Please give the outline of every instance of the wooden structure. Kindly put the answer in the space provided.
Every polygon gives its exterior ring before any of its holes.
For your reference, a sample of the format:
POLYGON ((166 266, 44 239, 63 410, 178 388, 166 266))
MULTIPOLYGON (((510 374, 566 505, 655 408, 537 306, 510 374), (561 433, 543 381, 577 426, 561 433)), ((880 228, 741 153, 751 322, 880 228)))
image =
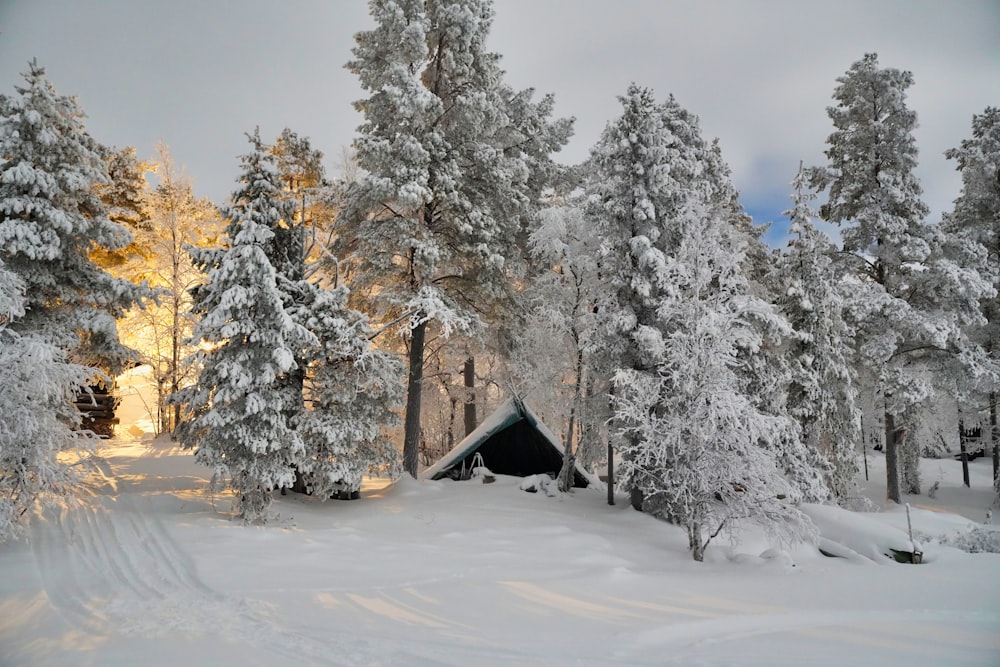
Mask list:
MULTIPOLYGON (((435 480, 446 478, 461 480, 470 478, 473 468, 482 465, 494 474, 524 477, 536 474, 547 474, 556 479, 563 463, 563 447, 560 441, 523 402, 515 398, 502 403, 495 412, 440 460, 421 474, 422 478, 435 480)), ((574 472, 573 487, 584 488, 600 482, 577 462, 574 472)))
POLYGON ((102 386, 90 386, 87 391, 81 392, 73 403, 81 413, 81 429, 90 430, 102 438, 111 438, 114 434, 114 427, 120 420, 114 415, 120 399, 113 392, 113 388, 102 386))

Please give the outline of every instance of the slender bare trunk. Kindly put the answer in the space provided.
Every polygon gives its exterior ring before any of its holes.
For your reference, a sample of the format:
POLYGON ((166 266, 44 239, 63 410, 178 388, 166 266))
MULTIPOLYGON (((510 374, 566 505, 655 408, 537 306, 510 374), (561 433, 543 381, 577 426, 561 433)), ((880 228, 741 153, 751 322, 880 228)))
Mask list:
POLYGON ((451 450, 451 449, 455 444, 455 438, 454 434, 455 428, 455 424, 457 417, 457 399, 451 397, 450 402, 450 411, 447 431, 446 436, 446 452, 451 450))
POLYGON ((1000 427, 997 420, 997 393, 991 391, 989 395, 990 427, 990 440, 992 456, 993 478, 995 482, 1000 478, 1000 427))
POLYGON ((464 410, 464 421, 465 437, 474 431, 477 426, 475 386, 475 356, 471 356, 464 362, 463 371, 464 386, 466 391, 465 395, 464 410))
MULTIPOLYGON (((176 211, 172 211, 171 216, 171 242, 172 246, 171 269, 171 351, 170 384, 171 394, 176 394, 180 389, 180 383, 181 323, 180 305, 182 285, 181 284, 180 267, 182 247, 178 234, 178 223, 176 211)), ((173 404, 172 418, 168 416, 167 432, 173 433, 180 421, 181 413, 181 407, 179 403, 173 404)))
POLYGON ((895 418, 889 412, 885 412, 885 449, 887 484, 886 494, 888 499, 896 503, 901 503, 900 486, 900 478, 898 454, 898 441, 899 431, 895 424, 895 418))
POLYGON ((609 438, 607 446, 607 503, 610 505, 615 505, 614 488, 615 490, 615 475, 612 443, 609 438))
MULTIPOLYGON (((630 503, 633 508, 638 511, 643 511, 645 496, 644 492, 639 488, 634 470, 631 476, 631 486, 629 489, 630 499, 630 503)), ((629 450, 634 451, 638 448, 639 442, 638 436, 631 432, 628 436, 630 443, 629 450)), ((642 473, 646 474, 644 468, 642 473)))
POLYGON ((578 343, 575 365, 575 371, 576 375, 566 435, 564 440, 565 446, 563 462, 559 477, 559 491, 568 492, 573 486, 575 467, 574 437, 576 426, 576 418, 580 403, 581 395, 583 368, 583 351, 578 343))
POLYGON ((418 472, 418 454, 419 450, 421 395, 422 388, 426 322, 421 322, 411 330, 410 350, 408 355, 409 369, 407 381, 407 391, 404 422, 404 437, 403 464, 405 471, 416 479, 418 472))
POLYGON ((961 460, 963 476, 963 482, 966 487, 970 487, 970 482, 969 463, 967 447, 966 434, 963 420, 959 420, 959 427, 960 460, 961 460))

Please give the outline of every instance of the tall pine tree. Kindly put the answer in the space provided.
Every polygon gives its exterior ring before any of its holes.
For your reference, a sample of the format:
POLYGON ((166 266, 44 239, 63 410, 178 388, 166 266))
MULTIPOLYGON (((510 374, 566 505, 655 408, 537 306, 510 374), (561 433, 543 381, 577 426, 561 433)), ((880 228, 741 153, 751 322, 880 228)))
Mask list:
POLYGON ((1000 366, 1000 108, 989 107, 981 114, 974 115, 972 123, 972 137, 963 141, 959 147, 948 151, 947 157, 956 161, 957 170, 961 171, 963 186, 953 210, 945 219, 943 226, 954 238, 953 251, 968 264, 977 267, 984 277, 992 281, 995 294, 983 296, 982 310, 986 320, 985 326, 978 327, 970 333, 988 352, 993 368, 976 382, 988 397, 987 405, 990 426, 994 477, 1000 491, 1000 427, 997 416, 998 387, 1000 383, 997 366, 1000 366))
MULTIPOLYGON (((828 167, 811 171, 814 185, 828 187, 828 201, 820 208, 821 217, 842 226, 843 250, 854 258, 850 271, 861 278, 852 297, 852 316, 858 320, 857 338, 861 364, 884 399, 884 421, 888 500, 901 501, 900 447, 912 445, 907 439, 907 415, 933 395, 935 389, 926 375, 915 371, 915 364, 925 358, 943 355, 960 360, 975 372, 982 362, 981 350, 966 338, 962 325, 980 321, 979 299, 992 288, 976 271, 959 265, 945 256, 946 238, 924 220, 927 211, 916 176, 917 150, 913 132, 917 125, 916 113, 906 107, 906 92, 914 80, 909 72, 880 67, 876 54, 868 54, 839 79, 833 96, 837 104, 827 109, 835 129, 827 141, 828 167)), ((916 465, 907 470, 908 492, 920 491, 916 465)))
POLYGON ((107 209, 108 218, 129 230, 133 236, 132 242, 124 248, 112 251, 97 247, 90 252, 93 260, 119 277, 128 277, 126 265, 150 259, 151 251, 144 241, 151 229, 149 212, 146 199, 147 189, 145 174, 150 166, 137 159, 134 146, 118 150, 105 151, 105 160, 108 177, 107 183, 96 185, 96 192, 107 209))
POLYGON ((551 166, 548 155, 567 141, 569 122, 551 123, 552 98, 532 103, 530 90, 518 94, 504 84, 498 56, 484 49, 493 16, 489 0, 374 0, 368 5, 377 27, 356 35, 355 59, 348 64, 369 96, 355 104, 365 118, 355 145, 358 165, 365 173, 348 191, 342 218, 352 253, 336 252, 353 265, 353 285, 373 300, 375 317, 387 322, 398 318, 408 326, 408 372, 404 429, 404 466, 409 475, 417 475, 423 369, 428 332, 449 335, 455 328, 471 332, 483 317, 481 305, 509 298, 509 277, 520 255, 515 241, 536 206, 539 190, 551 166))

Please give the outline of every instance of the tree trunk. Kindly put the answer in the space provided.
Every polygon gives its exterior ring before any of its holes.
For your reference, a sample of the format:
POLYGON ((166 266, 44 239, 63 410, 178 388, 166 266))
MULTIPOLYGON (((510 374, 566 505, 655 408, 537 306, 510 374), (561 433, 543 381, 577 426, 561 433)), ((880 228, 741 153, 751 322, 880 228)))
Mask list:
POLYGON ((463 371, 464 385, 466 392, 464 404, 464 421, 465 437, 474 431, 477 426, 475 384, 475 360, 474 356, 470 356, 464 363, 463 371))
POLYGON ((409 366, 404 423, 404 438, 403 461, 404 470, 413 477, 417 479, 421 415, 420 416, 426 322, 422 321, 411 330, 410 350, 408 356, 409 366))
POLYGON ((575 467, 575 456, 573 448, 574 444, 574 439, 575 423, 573 410, 571 408, 565 441, 565 447, 562 465, 558 477, 558 487, 559 491, 565 493, 570 491, 573 487, 575 467))
MULTIPOLYGON (((630 476, 631 485, 629 489, 630 501, 631 506, 637 511, 643 511, 644 499, 644 493, 638 486, 634 470, 630 476)), ((634 434, 629 434, 630 450, 635 451, 638 446, 638 437, 634 434)))
POLYGON ((995 482, 1000 478, 1000 428, 997 421, 997 396, 996 392, 990 392, 989 397, 990 423, 990 431, 993 471, 993 478, 995 482))
POLYGON ((610 438, 607 445, 607 503, 610 505, 615 505, 615 499, 614 495, 615 483, 614 470, 613 447, 610 438))
POLYGON ((921 491, 920 464, 920 455, 919 448, 916 442, 907 442, 908 433, 905 429, 900 431, 900 435, 897 439, 897 457, 901 464, 900 469, 901 473, 902 491, 908 494, 919 495, 921 491))
POLYGON ((692 523, 688 525, 689 545, 693 558, 697 562, 703 562, 704 558, 705 545, 701 542, 701 532, 699 523, 692 523))
MULTIPOLYGON (((581 395, 583 368, 583 350, 578 344, 576 360, 576 373, 574 389, 566 434, 564 448, 564 454, 562 468, 559 475, 559 490, 565 493, 572 489, 574 480, 575 466, 574 438, 576 426, 576 415, 579 409, 581 395)), ((574 330, 574 339, 577 337, 574 330)))
POLYGON ((901 503, 900 488, 900 476, 897 443, 898 430, 895 425, 894 416, 885 411, 885 450, 887 485, 886 493, 887 499, 897 503, 901 503))
MULTIPOLYGON (((296 367, 289 372, 283 383, 287 388, 289 396, 293 398, 285 415, 289 428, 296 428, 298 420, 305 411, 305 397, 304 393, 305 373, 305 363, 300 354, 295 354, 296 367)), ((291 464, 295 475, 292 490, 302 494, 311 494, 310 489, 313 481, 312 477, 308 478, 303 474, 297 462, 291 464)))
POLYGON ((864 418, 862 413, 861 420, 861 440, 864 466, 865 480, 869 482, 869 474, 867 456, 867 438, 864 426, 864 418))
POLYGON ((447 431, 446 436, 446 452, 451 450, 455 444, 455 438, 454 434, 457 411, 457 398, 451 398, 449 402, 450 406, 450 411, 447 431))
POLYGON ((637 487, 634 486, 629 489, 630 503, 633 509, 641 512, 643 511, 644 495, 642 491, 637 487))
MULTIPOLYGON (((180 350, 182 342, 181 329, 182 324, 180 311, 181 273, 180 267, 182 247, 178 234, 178 222, 176 212, 171 213, 171 232, 172 254, 171 297, 172 305, 170 386, 171 394, 176 394, 180 388, 180 350)), ((165 431, 172 434, 180 422, 181 414, 181 407, 180 403, 174 403, 172 418, 168 414, 165 431)))
POLYGON ((960 459, 961 460, 963 476, 963 482, 966 487, 970 487, 970 482, 967 447, 964 425, 963 421, 959 420, 959 427, 960 459))

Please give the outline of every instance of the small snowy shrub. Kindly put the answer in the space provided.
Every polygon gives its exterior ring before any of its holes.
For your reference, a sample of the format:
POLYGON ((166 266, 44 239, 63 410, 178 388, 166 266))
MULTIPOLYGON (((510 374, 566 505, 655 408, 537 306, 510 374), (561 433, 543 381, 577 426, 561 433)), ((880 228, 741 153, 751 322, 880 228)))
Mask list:
POLYGON ((955 536, 942 538, 940 543, 960 549, 968 553, 1000 553, 1000 530, 987 526, 976 526, 967 532, 955 536))

